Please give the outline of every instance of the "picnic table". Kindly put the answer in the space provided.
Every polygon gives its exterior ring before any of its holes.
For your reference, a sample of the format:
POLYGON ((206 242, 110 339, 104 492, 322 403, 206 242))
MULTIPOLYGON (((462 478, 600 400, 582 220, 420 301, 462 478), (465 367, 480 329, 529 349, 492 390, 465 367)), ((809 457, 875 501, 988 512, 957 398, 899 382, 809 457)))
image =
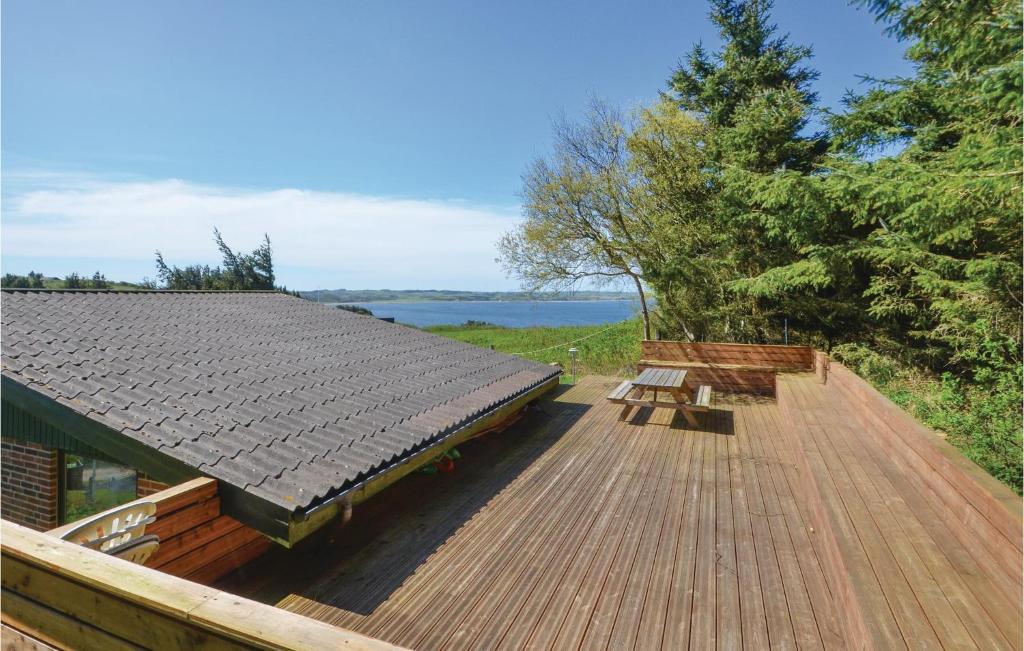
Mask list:
POLYGON ((694 426, 698 424, 693 412, 705 412, 709 409, 711 394, 711 387, 706 385, 700 386, 695 390, 686 383, 687 371, 682 369, 670 369, 646 368, 635 379, 623 381, 608 397, 611 402, 625 405, 620 415, 620 420, 627 420, 635 407, 670 408, 681 412, 689 424, 694 426), (668 399, 659 400, 658 391, 668 394, 668 399), (653 392, 653 399, 644 398, 648 392, 653 392))

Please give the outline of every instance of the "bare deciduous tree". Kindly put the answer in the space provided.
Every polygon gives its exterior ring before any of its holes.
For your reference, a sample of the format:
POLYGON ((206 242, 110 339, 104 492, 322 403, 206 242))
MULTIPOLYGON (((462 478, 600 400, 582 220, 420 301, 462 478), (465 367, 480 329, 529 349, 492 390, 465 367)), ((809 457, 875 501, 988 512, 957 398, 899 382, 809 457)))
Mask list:
POLYGON ((640 301, 646 338, 652 338, 642 261, 648 253, 652 226, 632 205, 633 188, 639 181, 631 169, 627 145, 629 126, 618 111, 599 101, 593 99, 585 117, 580 123, 562 118, 555 126, 553 152, 549 157, 536 160, 523 176, 524 221, 502 238, 498 245, 501 261, 508 272, 518 277, 528 290, 572 288, 585 279, 600 285, 626 279, 635 287, 640 301))

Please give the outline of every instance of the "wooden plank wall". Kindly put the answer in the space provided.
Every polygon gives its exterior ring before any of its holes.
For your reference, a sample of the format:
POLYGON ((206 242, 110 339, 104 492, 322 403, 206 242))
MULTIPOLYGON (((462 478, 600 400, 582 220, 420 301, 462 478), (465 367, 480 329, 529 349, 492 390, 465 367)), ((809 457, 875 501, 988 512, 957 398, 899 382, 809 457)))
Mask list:
MULTIPOLYGON (((221 514, 216 480, 207 478, 198 478, 148 496, 138 501, 153 501, 157 504, 156 522, 146 528, 146 534, 156 534, 160 540, 159 550, 147 561, 146 565, 172 575, 198 582, 208 584, 265 553, 272 543, 257 531, 228 516, 221 514)), ((48 532, 58 536, 76 524, 72 523, 48 532)))
POLYGON ((1011 489, 999 482, 876 390, 872 386, 841 364, 831 360, 828 366, 827 386, 839 399, 857 406, 853 411, 866 431, 876 439, 943 517, 949 529, 966 548, 973 550, 978 563, 1013 602, 1020 604, 1022 573, 1022 530, 1021 499, 1011 489))
POLYGON ((40 533, 7 521, 1 521, 0 582, 3 591, 0 612, 6 644, 10 628, 24 639, 39 641, 41 648, 118 650, 123 649, 344 649, 368 651, 395 649, 393 645, 299 615, 181 579, 40 533))
MULTIPOLYGON (((715 392, 754 394, 758 395, 775 396, 775 380, 776 372, 772 370, 746 370, 700 366, 686 367, 687 375, 687 382, 689 386, 710 385, 715 392)), ((647 359, 638 364, 638 371, 651 367, 659 368, 657 361, 647 359)))
POLYGON ((641 358, 668 361, 772 367, 776 370, 814 370, 814 349, 807 346, 794 346, 721 343, 697 343, 674 341, 658 341, 648 340, 641 343, 641 358))
POLYGON ((686 367, 690 386, 709 385, 717 392, 758 394, 774 396, 776 391, 776 371, 809 371, 815 368, 814 350, 806 346, 790 346, 714 343, 696 343, 673 341, 648 341, 642 341, 640 369, 659 366, 659 362, 669 363, 676 367, 686 367))

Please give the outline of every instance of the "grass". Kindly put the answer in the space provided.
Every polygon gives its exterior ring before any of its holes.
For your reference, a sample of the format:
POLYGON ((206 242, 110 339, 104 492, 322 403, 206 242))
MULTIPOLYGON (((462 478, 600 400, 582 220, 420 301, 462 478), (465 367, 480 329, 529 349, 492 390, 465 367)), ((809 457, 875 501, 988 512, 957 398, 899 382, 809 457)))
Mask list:
POLYGON ((543 363, 559 363, 567 371, 562 381, 570 381, 571 366, 570 347, 578 348, 577 361, 578 375, 597 374, 620 376, 632 376, 640 356, 640 342, 642 338, 642 323, 638 320, 627 320, 619 323, 587 326, 509 328, 487 324, 442 325, 423 328, 427 331, 483 347, 492 347, 497 351, 514 354, 543 363))

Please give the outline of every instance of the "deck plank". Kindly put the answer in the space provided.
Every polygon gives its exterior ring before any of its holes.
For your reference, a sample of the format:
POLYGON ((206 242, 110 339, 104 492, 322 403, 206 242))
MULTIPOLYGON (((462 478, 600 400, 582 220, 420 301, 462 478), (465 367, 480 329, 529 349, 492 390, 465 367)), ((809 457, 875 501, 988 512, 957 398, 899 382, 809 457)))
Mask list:
POLYGON ((646 600, 651 591, 652 576, 665 566, 658 566, 659 552, 670 519, 667 514, 669 508, 677 494, 680 477, 687 471, 683 461, 688 455, 691 439, 685 436, 673 436, 671 452, 667 456, 665 469, 657 479, 659 483, 659 496, 645 529, 620 600, 620 605, 615 613, 614 625, 607 646, 612 649, 631 649, 635 646, 643 616, 646 600))
POLYGON ((667 509, 667 516, 663 524, 657 551, 651 570, 651 577, 644 597, 643 610, 634 645, 636 649, 660 648, 664 636, 676 550, 680 533, 680 524, 684 510, 686 493, 696 441, 698 437, 689 436, 684 439, 681 446, 682 454, 676 463, 676 472, 672 481, 672 488, 667 509))
MULTIPOLYGON (((729 450, 729 441, 738 435, 734 429, 732 433, 716 436, 715 446, 716 504, 716 553, 716 635, 718 646, 724 649, 737 649, 743 646, 742 617, 737 565, 736 537, 732 495, 733 488, 729 450)), ((717 431, 724 431, 725 412, 716 412, 712 415, 719 423, 717 431)))
POLYGON ((906 511, 902 496, 898 493, 881 494, 871 479, 878 471, 872 458, 854 452, 848 441, 849 433, 848 428, 832 421, 823 431, 849 472, 878 530, 882 532, 888 548, 902 571, 943 647, 950 648, 970 648, 973 644, 971 636, 920 556, 920 551, 909 537, 894 511, 906 511))
POLYGON ((835 604, 822 567, 821 550, 812 539, 813 531, 809 526, 805 509, 800 508, 803 502, 797 498, 800 489, 796 476, 797 470, 792 456, 793 451, 788 445, 780 429, 784 425, 780 420, 778 410, 767 405, 759 404, 749 409, 752 425, 760 434, 761 445, 759 449, 767 457, 775 460, 770 466, 770 473, 800 566, 800 573, 804 582, 821 638, 825 648, 844 648, 841 629, 837 621, 835 604))
POLYGON ((550 464, 549 480, 540 484, 545 488, 518 502, 517 506, 521 516, 514 526, 486 529, 488 536, 479 543, 488 553, 460 555, 450 559, 438 576, 419 583, 422 589, 377 632, 380 637, 396 640, 400 644, 416 648, 430 631, 463 596, 474 594, 467 587, 473 585, 488 586, 488 593, 493 587, 492 579, 503 570, 506 563, 530 557, 528 553, 519 554, 522 549, 531 550, 530 541, 536 541, 558 522, 569 509, 575 509, 577 499, 589 489, 588 471, 605 463, 616 454, 613 448, 592 446, 584 449, 580 455, 569 463, 550 464))
POLYGON ((702 488, 699 507, 699 518, 697 527, 696 564, 693 588, 689 648, 694 649, 716 649, 716 636, 717 592, 716 521, 715 446, 716 440, 712 437, 705 437, 701 473, 702 488))
POLYGON ((785 590, 786 604, 797 645, 803 648, 819 648, 823 647, 821 632, 811 601, 806 579, 794 541, 794 529, 799 530, 798 523, 787 520, 783 499, 787 487, 777 480, 777 470, 784 461, 773 454, 765 443, 776 431, 774 423, 769 421, 760 405, 754 405, 742 415, 751 421, 750 429, 758 432, 759 436, 751 437, 751 452, 761 460, 757 467, 764 497, 765 516, 772 534, 781 576, 785 590))
POLYGON ((642 607, 643 594, 639 588, 646 587, 646 580, 654 554, 650 553, 659 536, 672 483, 665 478, 673 472, 672 465, 682 437, 669 435, 670 439, 663 448, 662 465, 652 465, 647 484, 647 493, 641 495, 642 508, 634 512, 634 518, 626 526, 626 531, 610 570, 600 587, 600 593, 582 642, 582 648, 629 648, 636 636, 636 627, 642 607), (619 630, 618 641, 612 645, 613 636, 617 626, 619 630), (627 591, 633 595, 631 599, 626 598, 627 591))
MULTIPOLYGON (((941 520, 931 506, 879 448, 858 444, 858 432, 847 424, 855 421, 845 406, 818 396, 821 407, 818 418, 831 418, 827 433, 853 473, 859 474, 859 486, 877 524, 886 534, 886 540, 944 646, 960 648, 1020 648, 1020 619, 996 591, 986 590, 980 594, 972 593, 964 579, 945 555, 951 552, 961 559, 971 555, 957 552, 957 541, 947 533, 926 525, 941 520), (997 625, 989 613, 995 613, 1002 621, 997 625)), ((799 388, 809 401, 815 399, 813 387, 802 383, 799 388)), ((976 581, 979 577, 977 567, 972 567, 968 575, 976 581)))
POLYGON ((746 439, 750 434, 742 420, 734 425, 737 434, 727 440, 729 460, 731 499, 733 508, 736 561, 735 566, 739 583, 740 613, 742 624, 743 648, 756 650, 770 647, 768 628, 751 519, 750 505, 744 475, 751 472, 753 461, 744 453, 746 439))
MULTIPOLYGON (((516 561, 493 584, 492 589, 472 605, 465 608, 467 615, 457 630, 446 635, 425 638, 418 643, 422 647, 434 647, 444 645, 454 648, 494 648, 500 643, 508 626, 523 603, 521 597, 530 594, 543 577, 543 569, 550 564, 554 568, 569 566, 581 541, 592 528, 593 524, 609 506, 614 507, 616 497, 628 483, 629 475, 621 472, 601 473, 600 468, 608 465, 608 460, 591 465, 589 474, 580 480, 580 495, 567 503, 566 513, 560 518, 551 518, 559 524, 550 537, 537 536, 537 545, 518 550, 516 561), (595 490, 594 481, 601 485, 595 490)), ((634 454, 642 454, 646 449, 639 437, 630 437, 622 441, 621 449, 608 448, 605 453, 621 458, 620 469, 635 461, 634 454)), ((444 624, 451 626, 457 622, 449 618, 444 624)))
MULTIPOLYGON (((635 495, 629 496, 630 502, 629 507, 616 517, 611 533, 598 549, 591 566, 570 604, 553 644, 554 649, 575 648, 583 640, 599 602, 607 578, 621 554, 620 549, 625 549, 637 528, 642 523, 651 503, 655 488, 651 473, 645 468, 637 468, 642 478, 634 487, 635 495)), ((650 462, 661 467, 665 460, 664 455, 658 455, 650 462)), ((664 433, 659 434, 643 432, 653 440, 666 437, 664 433)))
POLYGON ((704 450, 708 442, 707 437, 695 436, 691 457, 682 516, 679 529, 670 585, 665 628, 663 635, 663 649, 688 649, 691 633, 695 574, 697 562, 697 542, 699 530, 700 507, 703 482, 704 450))
POLYGON ((764 457, 754 449, 758 431, 750 420, 740 415, 739 430, 745 434, 738 439, 745 469, 744 482, 749 495, 748 508, 763 599, 768 637, 773 646, 796 647, 794 628, 786 598, 785 586, 770 521, 774 513, 770 496, 772 491, 770 483, 765 481, 759 468, 764 464, 764 457))
POLYGON ((543 402, 539 410, 505 432, 463 445, 454 475, 413 475, 358 508, 351 523, 310 548, 271 554, 225 580, 223 587, 280 607, 412 648, 481 649, 607 648, 611 649, 844 648, 844 617, 851 590, 835 577, 836 566, 856 574, 860 601, 884 646, 1019 648, 1020 622, 1002 590, 994 590, 968 549, 948 531, 928 498, 879 447, 864 442, 847 408, 833 403, 810 374, 780 376, 779 393, 788 402, 786 411, 771 398, 713 394, 711 408, 696 429, 672 409, 635 409, 629 421, 618 421, 619 407, 604 399, 622 380, 591 377, 543 402), (810 525, 828 513, 842 547, 810 525), (814 472, 819 490, 807 481, 814 472))
MULTIPOLYGON (((507 623, 507 629, 499 648, 512 649, 523 648, 530 640, 530 646, 544 646, 545 639, 549 642, 557 633, 558 627, 547 622, 552 613, 562 614, 568 610, 568 605, 589 568, 591 562, 613 523, 614 516, 618 513, 626 497, 627 491, 618 490, 614 499, 607 502, 590 528, 582 533, 573 551, 570 562, 561 567, 556 563, 549 563, 541 581, 524 601, 514 620, 507 623)), ((623 480, 636 481, 636 474, 631 474, 623 480)))

